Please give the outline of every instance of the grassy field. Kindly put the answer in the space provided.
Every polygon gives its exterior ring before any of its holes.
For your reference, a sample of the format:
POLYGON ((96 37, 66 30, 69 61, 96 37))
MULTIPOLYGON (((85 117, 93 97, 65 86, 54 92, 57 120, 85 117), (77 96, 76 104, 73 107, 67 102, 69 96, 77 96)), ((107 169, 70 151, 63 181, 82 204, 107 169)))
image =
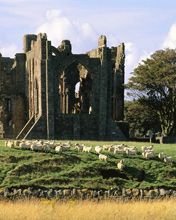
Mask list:
POLYGON ((125 203, 112 201, 104 201, 100 202, 86 201, 81 202, 75 201, 70 201, 63 203, 57 202, 53 200, 52 201, 40 200, 35 200, 31 201, 0 202, 0 220, 152 220, 176 220, 176 210, 175 208, 176 204, 176 200, 167 200, 151 202, 146 202, 142 201, 138 202, 129 202, 125 203))
MULTIPOLYGON (((77 152, 76 150, 70 150, 58 154, 54 153, 48 153, 34 152, 26 150, 10 149, 4 146, 4 141, 0 141, 0 188, 9 187, 26 187, 31 186, 51 188, 78 188, 101 189, 107 189, 114 188, 118 186, 128 188, 140 188, 161 187, 176 188, 176 165, 165 164, 165 163, 156 158, 151 160, 143 159, 141 155, 126 157, 125 155, 126 167, 122 173, 117 169, 116 164, 120 159, 125 157, 122 155, 115 155, 109 152, 104 152, 108 157, 108 162, 99 161, 98 156, 94 150, 90 153, 77 152)), ((176 161, 176 145, 172 144, 154 144, 155 153, 164 151, 167 155, 171 155, 176 161)), ((112 144, 112 142, 98 142, 84 141, 84 144, 93 146, 107 144, 112 144)), ((128 145, 135 146, 139 148, 147 143, 127 142, 128 145)), ((127 143, 125 142, 117 142, 120 143, 127 143)))

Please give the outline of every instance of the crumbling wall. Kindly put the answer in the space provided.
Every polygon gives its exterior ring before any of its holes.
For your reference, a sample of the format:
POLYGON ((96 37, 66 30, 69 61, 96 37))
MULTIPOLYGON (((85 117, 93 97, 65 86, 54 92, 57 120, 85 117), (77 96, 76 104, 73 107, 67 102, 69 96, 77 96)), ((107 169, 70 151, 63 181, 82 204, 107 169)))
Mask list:
POLYGON ((120 139, 125 139, 127 133, 125 124, 123 127, 124 95, 124 66, 125 52, 124 44, 120 44, 119 46, 110 48, 107 45, 107 40, 105 36, 99 36, 97 48, 85 54, 72 54, 72 46, 69 40, 63 40, 58 47, 53 47, 45 34, 40 34, 36 35, 30 34, 24 36, 23 40, 24 48, 24 53, 16 54, 14 59, 0 57, 0 124, 1 126, 0 135, 11 136, 17 135, 17 138, 41 138, 52 139, 56 138, 63 139, 97 139, 101 140, 120 139), (118 121, 122 121, 119 127, 118 121))
POLYGON ((2 57, 2 55, 0 55, 0 121, 3 128, 3 137, 13 137, 17 135, 24 125, 25 123, 25 105, 24 82, 25 68, 24 70, 25 64, 25 54, 16 54, 15 58, 14 59, 2 57))

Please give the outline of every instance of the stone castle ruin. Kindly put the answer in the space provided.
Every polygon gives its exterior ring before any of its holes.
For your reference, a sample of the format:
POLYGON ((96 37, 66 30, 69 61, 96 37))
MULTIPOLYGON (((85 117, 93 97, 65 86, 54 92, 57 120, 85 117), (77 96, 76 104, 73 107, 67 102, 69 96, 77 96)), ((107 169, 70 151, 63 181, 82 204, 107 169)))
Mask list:
POLYGON ((0 138, 35 139, 75 139, 116 140, 125 140, 128 136, 128 124, 123 121, 124 117, 124 62, 125 56, 123 43, 116 47, 108 48, 106 44, 106 36, 100 36, 98 43, 98 48, 84 54, 72 54, 72 47, 69 40, 64 40, 58 48, 51 45, 51 41, 47 40, 46 34, 40 34, 36 35, 30 34, 24 36, 23 42, 24 46, 24 52, 16 54, 14 59, 3 57, 0 53, 0 138))

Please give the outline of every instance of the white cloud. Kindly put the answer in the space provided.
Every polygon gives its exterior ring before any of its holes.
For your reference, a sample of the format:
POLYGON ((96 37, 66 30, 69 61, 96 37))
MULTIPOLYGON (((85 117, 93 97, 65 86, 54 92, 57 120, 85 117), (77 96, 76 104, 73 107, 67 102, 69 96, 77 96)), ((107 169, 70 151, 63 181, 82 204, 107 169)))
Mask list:
POLYGON ((135 64, 137 51, 134 44, 131 42, 127 42, 126 44, 125 42, 126 54, 126 63, 130 66, 134 66, 135 64))
POLYGON ((142 51, 144 52, 139 51, 139 50, 134 43, 130 42, 126 42, 125 45, 126 53, 125 68, 126 66, 125 71, 125 82, 128 82, 128 79, 133 75, 131 75, 133 71, 139 64, 140 62, 141 64, 143 60, 145 60, 151 56, 152 52, 142 51))
POLYGON ((170 29, 168 34, 163 44, 163 47, 166 48, 175 49, 176 47, 176 24, 173 24, 170 29))
POLYGON ((73 48, 73 52, 85 52, 95 46, 96 46, 98 35, 92 26, 88 23, 87 22, 81 23, 75 20, 72 20, 62 14, 62 12, 54 9, 55 10, 48 10, 46 14, 46 21, 37 28, 36 33, 44 32, 47 33, 48 37, 56 47, 60 44, 61 41, 65 39, 69 39, 71 41, 73 48))
POLYGON ((130 77, 132 76, 130 75, 134 69, 137 65, 139 60, 139 56, 138 51, 135 45, 133 44, 135 43, 130 42, 126 42, 125 45, 126 54, 125 67, 126 67, 125 70, 126 74, 125 75, 125 82, 127 82, 129 78, 130 77))
POLYGON ((1 53, 3 57, 14 57, 18 50, 19 51, 18 47, 16 46, 18 45, 12 44, 8 44, 10 45, 5 45, 2 47, 0 47, 0 53, 1 53))

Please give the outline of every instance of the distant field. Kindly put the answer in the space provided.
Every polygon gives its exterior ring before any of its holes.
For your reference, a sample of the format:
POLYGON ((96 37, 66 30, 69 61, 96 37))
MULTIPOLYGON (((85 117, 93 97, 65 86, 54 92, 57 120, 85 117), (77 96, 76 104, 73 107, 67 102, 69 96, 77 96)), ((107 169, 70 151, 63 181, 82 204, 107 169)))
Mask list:
POLYGON ((176 220, 176 210, 175 208, 176 204, 176 200, 168 200, 149 202, 143 202, 145 201, 137 202, 130 202, 126 203, 111 201, 94 202, 88 201, 81 202, 75 201, 71 201, 63 203, 58 202, 51 200, 52 201, 40 200, 35 200, 31 201, 0 202, 0 220, 57 220, 129 220, 176 220))
MULTIPOLYGON (((78 152, 73 149, 58 154, 54 153, 46 153, 27 151, 29 150, 10 149, 4 146, 4 141, 0 141, 0 188, 9 187, 24 187, 33 186, 51 188, 79 188, 102 189, 109 189, 118 186, 128 188, 166 187, 171 188, 176 188, 176 165, 165 164, 165 163, 156 158, 151 160, 143 159, 141 155, 125 157, 125 160, 126 167, 122 174, 117 168, 116 163, 125 156, 120 154, 116 155, 107 151, 102 152, 108 156, 108 162, 99 161, 98 156, 93 150, 91 153, 78 152)), ((176 144, 154 144, 155 152, 164 152, 168 155, 172 156, 176 160, 176 144)), ((143 145, 147 145, 149 143, 127 142, 105 142, 85 141, 78 141, 80 142, 91 146, 116 143, 126 143, 130 146, 135 146, 139 148, 143 145)), ((71 143, 78 142, 77 140, 71 143)))

